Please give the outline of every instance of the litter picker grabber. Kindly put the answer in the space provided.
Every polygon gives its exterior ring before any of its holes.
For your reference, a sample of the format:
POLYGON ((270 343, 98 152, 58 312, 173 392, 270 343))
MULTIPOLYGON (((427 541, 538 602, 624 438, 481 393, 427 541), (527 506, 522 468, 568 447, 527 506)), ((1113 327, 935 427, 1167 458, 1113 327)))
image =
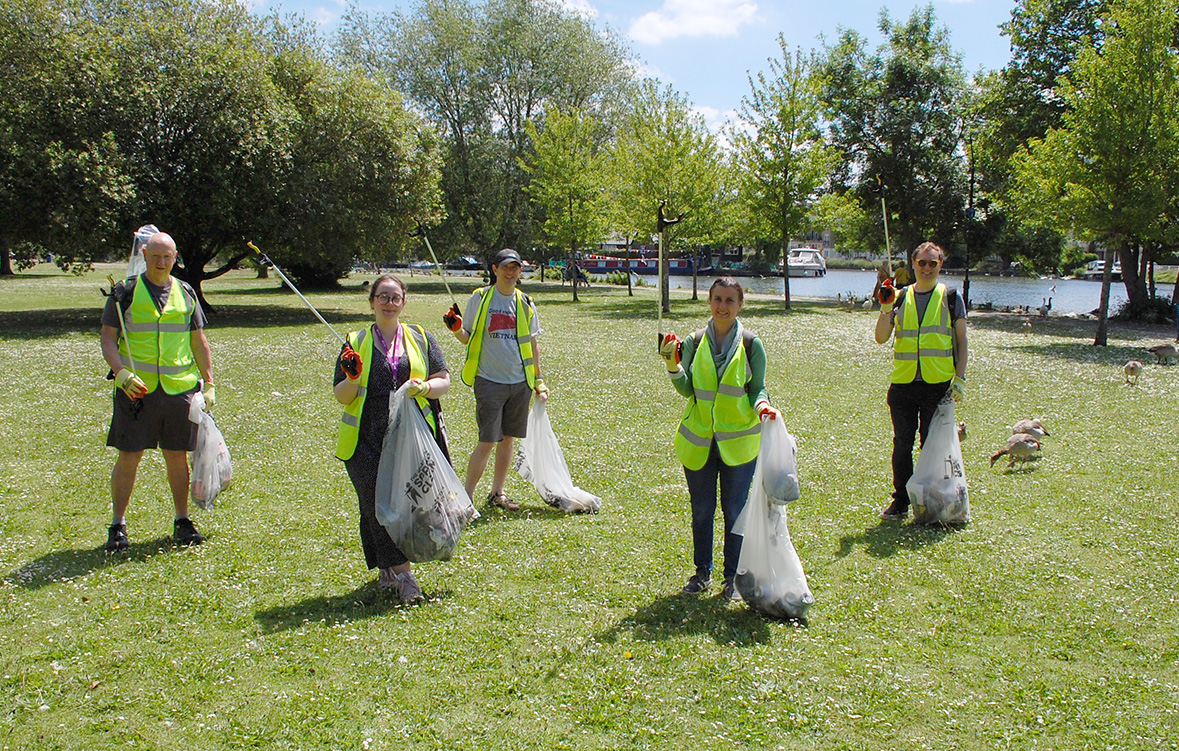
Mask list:
POLYGON ((882 209, 882 215, 886 248, 886 253, 888 260, 889 272, 889 276, 893 277, 893 268, 888 226, 885 194, 887 190, 887 186, 882 182, 880 176, 876 174, 876 188, 872 191, 879 195, 882 209))
POLYGON ((421 237, 428 250, 448 293, 452 299, 451 300, 457 310, 457 300, 448 283, 445 277, 444 271, 434 251, 422 224, 418 220, 416 230, 410 233, 410 237, 421 237))
POLYGON ((248 241, 247 246, 261 257, 262 262, 273 268, 290 289, 296 293, 311 310, 321 323, 327 326, 341 343, 347 346, 348 344, 347 340, 336 331, 310 302, 296 287, 276 264, 252 242, 248 241))
POLYGON ((665 228, 679 222, 684 218, 683 212, 674 219, 670 219, 665 215, 667 200, 660 200, 657 217, 657 225, 659 238, 658 249, 658 264, 657 268, 658 282, 658 292, 657 296, 658 306, 658 317, 657 350, 662 347, 664 336, 662 328, 663 298, 664 293, 663 274, 663 264, 665 245, 665 228))

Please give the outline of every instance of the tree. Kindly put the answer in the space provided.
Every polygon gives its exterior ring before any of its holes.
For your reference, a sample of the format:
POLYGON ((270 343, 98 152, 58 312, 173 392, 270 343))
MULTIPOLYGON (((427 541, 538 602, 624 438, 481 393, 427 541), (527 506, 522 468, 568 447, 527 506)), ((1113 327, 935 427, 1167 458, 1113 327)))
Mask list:
POLYGON ((814 73, 814 55, 804 56, 800 49, 791 54, 783 36, 778 34, 781 59, 769 58, 769 76, 761 72, 748 78, 751 92, 742 99, 739 124, 733 135, 740 191, 752 208, 751 213, 765 223, 770 235, 778 239, 781 251, 785 309, 790 310, 790 291, 787 258, 790 238, 804 223, 808 205, 827 176, 834 154, 825 146, 820 129, 822 113, 818 80, 814 73))
MULTIPOLYGON (((668 229, 667 250, 703 245, 722 232, 718 198, 721 194, 722 164, 716 139, 708 130, 702 117, 691 109, 686 98, 667 87, 662 89, 654 80, 645 79, 631 91, 626 101, 627 108, 614 145, 612 174, 616 184, 612 196, 617 203, 613 215, 621 221, 620 227, 630 228, 641 236, 653 237, 657 232, 657 211, 662 200, 667 202, 666 213, 670 218, 682 213, 686 219, 668 229)), ((669 312, 669 294, 667 281, 667 260, 665 256, 661 302, 663 312, 669 312)))
POLYGON ((603 36, 585 19, 544 0, 490 0, 478 4, 445 0, 421 0, 409 14, 367 15, 352 9, 342 24, 336 45, 341 54, 405 92, 443 134, 445 155, 442 182, 447 217, 438 234, 451 254, 473 251, 489 256, 503 246, 531 248, 534 227, 540 223, 524 193, 530 175, 521 167, 533 151, 525 123, 543 117, 548 110, 578 108, 589 118, 606 118, 629 74, 625 49, 610 36, 603 36))
MULTIPOLYGON (((549 242, 569 248, 569 262, 574 262, 580 249, 601 242, 608 232, 606 202, 603 188, 604 168, 600 137, 600 124, 586 117, 577 108, 567 113, 552 109, 546 115, 543 130, 538 130, 534 122, 526 122, 527 135, 535 147, 535 154, 524 166, 526 172, 533 175, 526 192, 544 209, 544 233, 549 242)), ((575 276, 572 296, 577 300, 577 285, 575 276)))
MULTIPOLYGON (((1028 150, 1015 161, 1022 211, 1067 230, 1099 239, 1118 250, 1131 313, 1141 313, 1149 303, 1145 276, 1158 243, 1167 237, 1175 200, 1170 192, 1179 163, 1179 57, 1175 46, 1178 18, 1169 0, 1120 0, 1111 3, 1102 25, 1108 30, 1101 48, 1086 48, 1076 58, 1072 75, 1061 79, 1057 92, 1068 106, 1058 127, 1050 129, 1042 139, 1031 139, 1028 150)), ((1105 345, 1111 263, 1107 261, 1095 344, 1105 345)))
POLYGON ((61 268, 87 268, 91 262, 113 253, 119 226, 119 207, 135 197, 128 165, 111 133, 102 127, 92 92, 105 86, 113 72, 90 36, 70 32, 67 22, 78 12, 76 6, 55 0, 0 0, 0 68, 4 73, 4 86, 0 88, 0 206, 0 275, 12 275, 14 266, 26 269, 50 251, 61 268))
POLYGON ((879 198, 872 192, 878 177, 888 188, 889 229, 899 246, 908 251, 927 238, 951 246, 961 216, 966 186, 958 153, 958 118, 964 82, 959 56, 950 48, 948 30, 936 22, 932 7, 915 9, 906 23, 894 22, 882 11, 879 25, 886 42, 871 55, 861 34, 844 29, 835 45, 826 49, 820 67, 830 126, 830 140, 843 157, 838 178, 854 191, 867 216, 880 217, 879 198))
POLYGON ((365 76, 359 69, 340 69, 330 64, 300 29, 288 29, 276 22, 271 34, 276 46, 270 73, 289 112, 286 122, 288 149, 275 189, 274 204, 277 215, 270 237, 287 272, 302 284, 333 285, 357 259, 378 262, 396 256, 412 242, 410 235, 419 221, 428 224, 436 221, 440 213, 438 138, 434 130, 405 108, 398 93, 365 76))
POLYGON ((1048 130, 1059 125, 1069 105, 1057 92, 1057 79, 1071 75, 1076 57, 1084 49, 1099 43, 1103 33, 1099 19, 1107 0, 1018 0, 1002 31, 1011 41, 1012 59, 1003 69, 976 76, 975 124, 972 151, 981 201, 987 209, 981 223, 972 228, 978 240, 1007 262, 1017 261, 1042 273, 1060 269, 1065 238, 1060 233, 1012 210, 1016 198, 1011 159, 1033 138, 1042 138, 1048 130))

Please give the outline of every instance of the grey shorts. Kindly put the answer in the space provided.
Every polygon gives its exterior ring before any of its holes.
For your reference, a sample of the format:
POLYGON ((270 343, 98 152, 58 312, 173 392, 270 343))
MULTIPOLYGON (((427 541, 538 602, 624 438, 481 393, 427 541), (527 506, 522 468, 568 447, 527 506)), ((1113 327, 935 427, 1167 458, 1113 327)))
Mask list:
POLYGON ((135 403, 120 389, 115 388, 113 414, 106 444, 122 451, 135 452, 157 448, 176 451, 192 451, 196 444, 197 425, 188 420, 188 412, 193 392, 174 395, 167 394, 161 386, 135 403))
POLYGON ((476 376, 474 387, 479 442, 499 443, 506 436, 521 438, 526 436, 529 407, 532 391, 525 381, 514 384, 501 384, 476 376))

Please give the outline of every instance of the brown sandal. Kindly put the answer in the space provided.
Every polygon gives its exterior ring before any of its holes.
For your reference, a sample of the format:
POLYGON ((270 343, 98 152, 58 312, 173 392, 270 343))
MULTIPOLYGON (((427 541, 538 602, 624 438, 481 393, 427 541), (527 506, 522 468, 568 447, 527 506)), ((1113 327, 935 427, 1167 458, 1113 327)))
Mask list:
POLYGON ((500 492, 498 493, 490 493, 487 499, 489 504, 497 506, 509 511, 518 511, 520 508, 519 504, 509 498, 504 493, 500 492))

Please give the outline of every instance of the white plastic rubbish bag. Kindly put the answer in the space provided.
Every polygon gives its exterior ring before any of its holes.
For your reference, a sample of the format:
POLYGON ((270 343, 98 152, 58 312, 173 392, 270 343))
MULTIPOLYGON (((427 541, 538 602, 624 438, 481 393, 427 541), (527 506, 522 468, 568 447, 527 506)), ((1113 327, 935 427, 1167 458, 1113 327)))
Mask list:
POLYGON ((533 406, 528 419, 527 436, 521 440, 515 461, 515 468, 524 479, 532 482, 537 492, 547 504, 558 508, 567 513, 595 513, 599 511, 602 501, 600 497, 579 488, 573 484, 568 466, 548 418, 545 401, 538 399, 533 406))
POLYGON ((800 498, 800 490, 797 465, 797 448, 795 440, 787 431, 781 419, 762 421, 758 462, 762 469, 762 485, 770 501, 780 503, 790 503, 800 498))
POLYGON ((139 228, 134 235, 132 248, 126 273, 126 278, 143 274, 147 271, 146 261, 143 251, 149 239, 159 231, 155 225, 148 224, 139 228))
POLYGON ((436 442, 431 430, 415 401, 405 397, 408 381, 390 400, 388 427, 384 439, 378 470, 375 508, 377 517, 399 549, 410 561, 448 560, 453 554, 463 527, 478 515, 460 480, 436 442))
POLYGON ((763 421, 760 454, 745 506, 734 525, 734 532, 743 536, 736 578, 737 589, 750 607, 766 616, 782 619, 801 619, 814 601, 801 562, 792 542, 787 525, 785 503, 769 496, 766 489, 764 468, 781 459, 767 456, 767 444, 781 439, 769 438, 766 423, 775 421, 763 421))
POLYGON ((938 406, 931 420, 929 431, 922 447, 913 475, 907 483, 906 488, 914 514, 914 521, 923 524, 964 524, 970 520, 968 493, 955 417, 955 402, 947 397, 938 406))
POLYGON ((202 394, 197 392, 193 397, 190 407, 189 418, 198 425, 196 447, 190 454, 191 465, 190 486, 190 497, 204 510, 210 510, 220 493, 228 488, 232 480, 232 468, 230 455, 223 436, 211 415, 203 410, 205 402, 202 394))

